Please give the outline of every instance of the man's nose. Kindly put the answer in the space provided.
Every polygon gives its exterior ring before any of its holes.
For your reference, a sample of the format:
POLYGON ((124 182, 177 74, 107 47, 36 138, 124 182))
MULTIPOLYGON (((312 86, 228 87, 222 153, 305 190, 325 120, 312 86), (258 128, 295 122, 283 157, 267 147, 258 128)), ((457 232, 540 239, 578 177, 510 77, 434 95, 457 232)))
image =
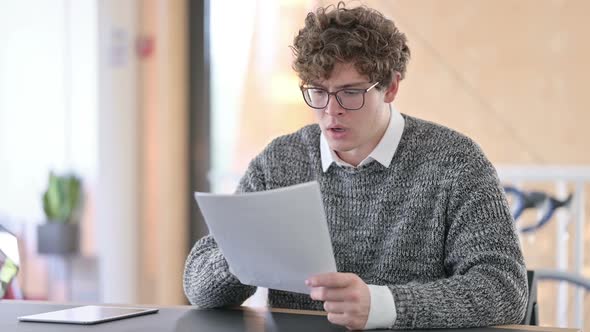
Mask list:
POLYGON ((339 115, 344 113, 345 111, 340 104, 339 104, 335 95, 329 95, 329 98, 328 103, 324 111, 326 114, 333 115, 339 115))

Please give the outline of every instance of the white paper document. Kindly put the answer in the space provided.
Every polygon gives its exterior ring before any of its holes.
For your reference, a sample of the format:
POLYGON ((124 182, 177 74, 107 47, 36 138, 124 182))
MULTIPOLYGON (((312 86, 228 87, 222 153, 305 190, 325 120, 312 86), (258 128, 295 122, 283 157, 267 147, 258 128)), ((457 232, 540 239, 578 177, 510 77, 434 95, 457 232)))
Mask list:
POLYGON ((309 294, 309 288, 304 284, 307 278, 317 274, 337 271, 318 182, 310 182, 269 191, 229 195, 223 195, 195 192, 195 197, 210 231, 227 261, 233 274, 244 284, 294 292, 309 294))

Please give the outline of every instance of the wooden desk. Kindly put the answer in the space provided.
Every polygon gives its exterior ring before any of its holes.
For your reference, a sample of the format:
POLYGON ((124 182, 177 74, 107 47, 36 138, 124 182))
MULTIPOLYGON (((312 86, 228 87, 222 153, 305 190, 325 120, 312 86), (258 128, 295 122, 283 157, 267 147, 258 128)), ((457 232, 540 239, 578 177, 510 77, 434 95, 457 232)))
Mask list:
MULTIPOLYGON (((342 327, 333 325, 326 320, 325 313, 320 312, 279 309, 258 309, 246 308, 197 310, 190 306, 159 307, 160 311, 156 314, 136 317, 93 325, 77 325, 18 322, 17 317, 80 306, 38 302, 16 301, 0 301, 0 332, 69 331, 106 331, 110 332, 129 331, 149 332, 147 331, 206 332, 245 331, 250 332, 320 332, 347 331, 342 327)), ((446 332, 473 332, 536 331, 559 332, 575 332, 580 330, 515 325, 489 328, 461 329, 453 329, 439 330, 446 332)))

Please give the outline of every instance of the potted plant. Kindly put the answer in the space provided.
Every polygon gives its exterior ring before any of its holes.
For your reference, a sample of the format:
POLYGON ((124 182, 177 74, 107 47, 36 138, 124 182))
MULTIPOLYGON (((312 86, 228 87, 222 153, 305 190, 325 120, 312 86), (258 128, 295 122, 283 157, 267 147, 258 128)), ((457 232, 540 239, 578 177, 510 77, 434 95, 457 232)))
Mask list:
POLYGON ((43 195, 43 207, 46 217, 47 222, 38 226, 38 252, 42 254, 71 254, 78 251, 79 243, 79 230, 78 223, 81 215, 83 199, 82 185, 80 179, 74 175, 60 175, 50 172, 48 185, 47 189, 43 195))

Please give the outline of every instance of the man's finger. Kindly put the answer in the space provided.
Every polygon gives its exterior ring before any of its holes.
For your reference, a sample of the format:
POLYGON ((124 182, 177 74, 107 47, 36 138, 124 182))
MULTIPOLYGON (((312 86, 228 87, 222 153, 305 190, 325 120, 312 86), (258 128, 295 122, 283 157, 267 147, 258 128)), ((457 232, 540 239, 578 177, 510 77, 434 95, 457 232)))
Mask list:
POLYGON ((351 313, 356 305, 349 302, 327 301, 325 301, 323 307, 324 305, 324 310, 329 313, 335 313, 339 314, 344 313, 351 313))
POLYGON ((313 287, 310 292, 310 296, 313 300, 326 301, 343 301, 356 302, 360 300, 360 296, 357 291, 353 289, 345 287, 346 288, 339 288, 317 287, 313 287))
POLYGON ((350 321, 349 316, 339 313, 328 313, 327 318, 332 324, 334 324, 344 326, 348 325, 350 321))
POLYGON ((310 287, 328 287, 332 288, 341 287, 345 287, 351 284, 354 280, 354 275, 349 273, 341 273, 336 272, 332 273, 329 273, 317 275, 311 277, 306 280, 306 285, 310 287))

